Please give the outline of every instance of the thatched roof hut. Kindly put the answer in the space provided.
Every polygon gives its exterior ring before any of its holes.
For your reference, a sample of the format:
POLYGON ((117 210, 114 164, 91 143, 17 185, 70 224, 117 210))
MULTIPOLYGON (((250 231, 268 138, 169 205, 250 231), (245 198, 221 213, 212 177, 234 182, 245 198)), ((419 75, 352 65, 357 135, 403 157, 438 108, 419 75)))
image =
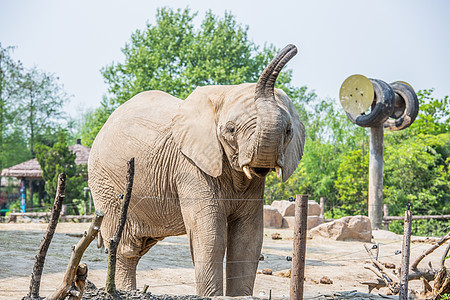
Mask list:
MULTIPOLYGON (((32 159, 16 165, 2 170, 0 176, 3 177, 9 177, 37 179, 42 179, 42 171, 38 162, 36 159, 32 159)), ((69 149, 74 152, 76 156, 75 163, 78 164, 87 164, 90 152, 90 148, 82 145, 77 140, 77 144, 69 146, 69 149)))
POLYGON ((1 175, 3 177, 7 177, 28 178, 32 178, 41 179, 42 177, 42 171, 38 162, 37 159, 32 159, 27 161, 8 168, 2 170, 1 175))

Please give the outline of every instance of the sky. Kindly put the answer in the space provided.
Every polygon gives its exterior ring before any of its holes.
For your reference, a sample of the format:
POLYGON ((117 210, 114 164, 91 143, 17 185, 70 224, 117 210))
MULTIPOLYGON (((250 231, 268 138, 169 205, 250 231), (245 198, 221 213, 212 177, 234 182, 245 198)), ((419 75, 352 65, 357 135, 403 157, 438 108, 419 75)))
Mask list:
POLYGON ((249 26, 248 36, 256 45, 272 44, 279 48, 291 43, 299 47, 299 53, 287 65, 293 72, 292 85, 305 86, 322 98, 329 97, 338 100, 341 83, 350 75, 359 74, 389 82, 400 80, 410 83, 415 90, 435 88, 434 97, 441 98, 450 93, 450 0, 380 0, 376 1, 352 0, 318 0, 310 1, 296 0, 274 1, 232 0, 220 1, 130 0, 126 1, 106 0, 0 0, 0 40, 2 47, 16 46, 12 58, 22 61, 26 68, 35 66, 59 77, 67 93, 73 96, 65 109, 72 117, 77 118, 85 111, 98 107, 108 88, 100 72, 101 68, 114 62, 122 62, 124 58, 121 49, 135 30, 145 28, 147 23, 155 24, 155 15, 157 8, 165 6, 173 8, 188 8, 198 12, 196 23, 200 23, 208 9, 222 17, 225 11, 231 12, 240 24, 249 26))

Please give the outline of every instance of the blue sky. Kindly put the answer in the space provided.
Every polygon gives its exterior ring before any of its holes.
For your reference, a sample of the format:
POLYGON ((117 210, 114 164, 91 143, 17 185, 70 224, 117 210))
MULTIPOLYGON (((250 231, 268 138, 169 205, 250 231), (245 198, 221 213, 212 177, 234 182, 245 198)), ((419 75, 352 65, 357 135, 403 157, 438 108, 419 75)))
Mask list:
POLYGON ((87 109, 98 106, 107 89, 99 70, 114 61, 123 61, 121 50, 133 31, 144 28, 147 21, 153 24, 157 7, 188 8, 199 12, 196 21, 200 22, 206 10, 210 9, 217 15, 223 16, 226 10, 235 15, 238 22, 249 27, 249 37, 257 44, 271 43, 280 49, 290 42, 298 46, 299 54, 287 65, 294 71, 293 84, 299 86, 306 85, 320 96, 338 99, 339 87, 346 78, 354 73, 391 82, 397 80, 407 81, 416 89, 435 88, 435 97, 450 96, 450 1, 441 0, 417 1, 412 0, 350 1, 323 0, 307 1, 244 1, 240 0, 214 1, 132 0, 128 1, 84 0, 0 0, 0 41, 3 46, 17 46, 13 57, 22 61, 26 67, 34 66, 57 75, 72 99, 66 109, 74 118, 87 109))

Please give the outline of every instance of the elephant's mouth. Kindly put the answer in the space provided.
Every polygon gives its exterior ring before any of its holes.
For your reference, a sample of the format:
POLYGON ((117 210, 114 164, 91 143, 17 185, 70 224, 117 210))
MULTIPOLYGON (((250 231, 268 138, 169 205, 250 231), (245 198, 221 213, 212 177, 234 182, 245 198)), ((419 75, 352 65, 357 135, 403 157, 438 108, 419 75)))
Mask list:
POLYGON ((282 177, 282 168, 278 166, 277 166, 274 168, 270 168, 252 167, 248 166, 250 165, 245 165, 242 169, 248 179, 252 179, 252 174, 256 175, 258 177, 264 177, 271 171, 273 171, 277 173, 277 177, 280 178, 282 177))
POLYGON ((250 169, 256 176, 261 177, 265 177, 271 170, 270 168, 250 168, 250 169))
POLYGON ((251 167, 247 165, 246 164, 243 168, 243 172, 244 172, 248 179, 252 179, 252 175, 256 175, 258 177, 264 177, 273 169, 269 168, 251 167))

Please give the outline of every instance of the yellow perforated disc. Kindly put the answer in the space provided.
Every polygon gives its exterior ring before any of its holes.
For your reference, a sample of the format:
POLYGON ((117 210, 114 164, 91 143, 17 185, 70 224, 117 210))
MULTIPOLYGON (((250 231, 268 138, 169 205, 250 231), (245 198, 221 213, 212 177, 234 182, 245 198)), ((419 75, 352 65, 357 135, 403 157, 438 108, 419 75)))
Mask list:
POLYGON ((345 111, 353 115, 361 114, 369 109, 372 103, 374 98, 374 91, 373 86, 369 79, 362 75, 357 74, 349 77, 345 80, 341 86, 340 91, 340 100, 341 104, 345 111))

